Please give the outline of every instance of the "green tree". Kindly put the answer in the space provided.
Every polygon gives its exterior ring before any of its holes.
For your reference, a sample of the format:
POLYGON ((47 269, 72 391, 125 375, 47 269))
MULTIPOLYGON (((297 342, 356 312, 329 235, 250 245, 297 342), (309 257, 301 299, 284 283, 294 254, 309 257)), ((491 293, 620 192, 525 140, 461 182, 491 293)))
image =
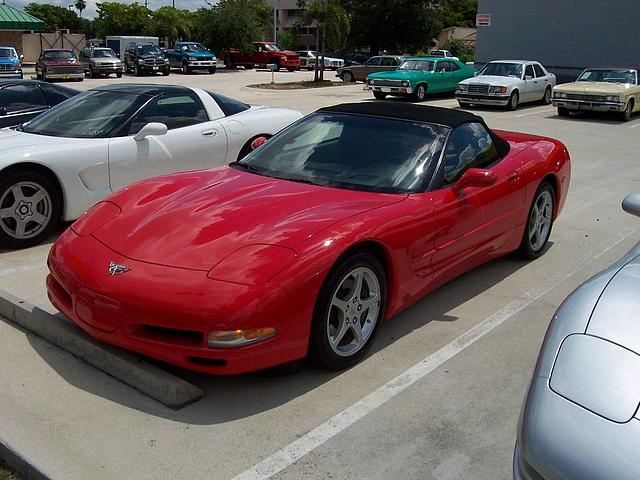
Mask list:
POLYGON ((316 63, 314 81, 322 81, 324 76, 324 53, 326 48, 335 49, 340 49, 345 45, 350 30, 351 20, 345 9, 341 6, 338 0, 317 0, 305 1, 303 0, 298 2, 299 6, 305 9, 300 21, 300 25, 308 25, 315 24, 317 28, 321 57, 316 63))
POLYGON ((438 2, 438 11, 443 28, 454 26, 473 27, 475 26, 475 20, 477 12, 477 0, 442 0, 438 2))
POLYGON ((443 44, 442 48, 450 51, 453 55, 458 57, 462 62, 467 62, 474 61, 475 51, 474 47, 460 39, 452 38, 443 44))
POLYGON ((278 42, 282 47, 286 49, 293 50, 297 49, 300 45, 300 37, 298 28, 292 27, 281 31, 278 36, 278 42))
POLYGON ((144 35, 152 32, 151 12, 148 8, 136 2, 129 4, 124 4, 117 2, 103 2, 97 4, 97 17, 95 20, 96 31, 98 36, 103 37, 110 35, 144 35))
POLYGON ((219 50, 223 48, 238 48, 247 53, 252 50, 252 42, 260 39, 264 31, 270 24, 272 17, 272 8, 263 0, 221 0, 216 4, 212 5, 208 8, 200 8, 196 15, 196 36, 214 50, 219 50))
POLYGON ((86 4, 85 0, 76 0, 75 3, 75 7, 79 12, 79 16, 82 17, 82 11, 85 10, 86 6, 86 4))
POLYGON ((45 32, 53 32, 59 29, 68 29, 74 31, 82 30, 83 26, 81 19, 76 13, 65 8, 48 4, 29 3, 24 9, 25 12, 42 20, 45 24, 45 32))
POLYGON ((188 10, 180 10, 170 6, 165 6, 158 9, 152 13, 152 28, 153 34, 161 38, 163 37, 167 39, 170 46, 178 39, 191 39, 194 31, 194 18, 188 10))

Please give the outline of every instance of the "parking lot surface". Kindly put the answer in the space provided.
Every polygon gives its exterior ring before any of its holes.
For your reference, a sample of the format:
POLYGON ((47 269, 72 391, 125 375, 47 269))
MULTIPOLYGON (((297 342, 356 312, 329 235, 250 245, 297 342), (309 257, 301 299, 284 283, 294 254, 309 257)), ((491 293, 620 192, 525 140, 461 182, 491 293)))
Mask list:
MULTIPOLYGON (((560 118, 551 106, 531 105, 509 113, 498 109, 473 109, 493 128, 550 136, 565 142, 572 156, 572 177, 567 204, 553 228, 548 253, 529 264, 512 255, 492 262, 447 284, 384 324, 370 355, 360 364, 344 372, 327 372, 303 364, 285 371, 229 377, 213 377, 173 370, 205 391, 205 398, 177 412, 165 407, 37 337, 0 321, 0 429, 0 433, 52 478, 103 479, 247 478, 430 479, 509 479, 519 411, 549 319, 564 297, 582 282, 626 252, 640 237, 640 221, 622 212, 619 204, 627 193, 640 190, 640 165, 637 158, 640 117, 621 124, 614 118, 595 116, 560 118)), ((271 81, 270 71, 221 71, 214 75, 173 73, 168 77, 93 79, 70 85, 82 90, 110 82, 152 82, 188 85, 211 89, 249 103, 295 108, 306 114, 320 107, 345 102, 374 101, 360 84, 296 91, 257 90, 246 85, 271 81)), ((45 290, 46 258, 51 242, 24 251, 0 251, 0 288, 52 312, 45 290)), ((451 97, 429 98, 425 104, 457 109, 457 102, 451 97)), ((312 78, 312 73, 276 73, 277 82, 312 78)))

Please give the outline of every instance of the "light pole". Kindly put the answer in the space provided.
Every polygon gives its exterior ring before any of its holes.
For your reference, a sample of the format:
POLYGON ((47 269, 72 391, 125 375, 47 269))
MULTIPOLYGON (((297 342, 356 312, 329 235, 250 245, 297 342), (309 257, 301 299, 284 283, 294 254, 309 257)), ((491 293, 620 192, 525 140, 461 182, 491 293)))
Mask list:
POLYGON ((278 0, 273 0, 274 1, 273 16, 273 39, 274 43, 277 43, 277 10, 278 0))

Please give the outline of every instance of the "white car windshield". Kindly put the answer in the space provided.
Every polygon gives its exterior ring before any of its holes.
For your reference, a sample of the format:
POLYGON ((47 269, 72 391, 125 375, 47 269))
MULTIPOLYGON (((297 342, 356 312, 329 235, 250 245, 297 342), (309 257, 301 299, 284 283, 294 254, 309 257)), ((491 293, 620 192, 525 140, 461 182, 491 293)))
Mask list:
POLYGON ((119 92, 101 91, 88 91, 59 104, 18 128, 18 130, 28 133, 59 137, 80 138, 104 138, 110 136, 127 122, 136 111, 147 101, 150 97, 119 92))
POLYGON ((636 73, 632 70, 608 69, 587 69, 579 76, 578 81, 611 82, 609 83, 636 84, 636 73))
POLYGON ((407 70, 428 71, 433 71, 436 62, 424 60, 407 60, 402 63, 398 68, 398 70, 407 70))
POLYGON ((92 53, 92 58, 107 58, 116 57, 115 53, 110 49, 102 49, 98 50, 94 50, 92 53))
POLYGON ((518 78, 522 78, 522 64, 510 63, 505 63, 493 62, 487 64, 479 73, 479 75, 492 76, 496 76, 518 78))

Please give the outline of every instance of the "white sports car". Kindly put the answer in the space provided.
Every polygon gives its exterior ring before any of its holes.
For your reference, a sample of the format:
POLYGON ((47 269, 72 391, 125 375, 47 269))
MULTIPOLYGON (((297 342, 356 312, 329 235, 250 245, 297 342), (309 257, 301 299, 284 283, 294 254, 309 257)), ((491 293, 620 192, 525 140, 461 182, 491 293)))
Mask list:
POLYGON ((195 88, 179 86, 125 84, 105 86, 90 90, 64 102, 17 128, 0 130, 0 247, 21 248, 37 244, 48 235, 60 220, 70 221, 77 218, 91 206, 113 192, 135 181, 162 174, 215 167, 241 158, 250 151, 252 140, 262 136, 269 137, 302 116, 299 112, 285 109, 251 106, 225 96, 195 88))
POLYGON ((477 76, 465 80, 459 83, 455 95, 461 107, 468 107, 472 104, 505 106, 508 110, 515 110, 520 103, 533 102, 550 103, 552 90, 556 83, 555 75, 547 71, 539 62, 523 60, 497 60, 486 64, 477 76))

